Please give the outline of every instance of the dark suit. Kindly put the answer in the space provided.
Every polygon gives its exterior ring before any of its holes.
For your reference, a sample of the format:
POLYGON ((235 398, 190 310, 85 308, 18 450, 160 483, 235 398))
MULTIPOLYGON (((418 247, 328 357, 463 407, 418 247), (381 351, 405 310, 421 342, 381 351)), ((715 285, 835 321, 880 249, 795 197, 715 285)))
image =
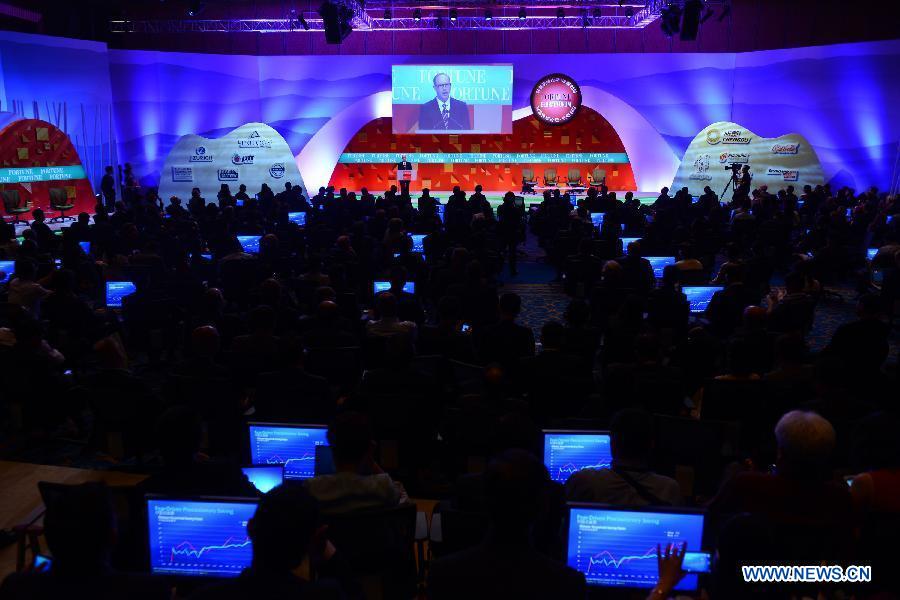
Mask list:
MULTIPOLYGON (((443 119, 437 98, 432 100, 421 105, 419 121, 419 130, 441 130, 445 129, 443 119)), ((472 129, 467 103, 453 98, 449 99, 450 106, 449 117, 446 129, 452 131, 472 129)))
POLYGON ((400 170, 410 170, 413 168, 411 163, 408 161, 402 161, 397 164, 397 168, 398 172, 397 177, 402 195, 409 195, 410 181, 402 180, 400 170))

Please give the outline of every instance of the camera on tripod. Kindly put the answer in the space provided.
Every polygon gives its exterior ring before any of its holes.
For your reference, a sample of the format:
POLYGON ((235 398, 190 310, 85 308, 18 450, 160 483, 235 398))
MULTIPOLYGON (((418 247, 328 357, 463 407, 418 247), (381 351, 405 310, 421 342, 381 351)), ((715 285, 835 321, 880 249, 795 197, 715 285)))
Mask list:
POLYGON ((730 170, 736 173, 737 172, 741 169, 742 165, 742 163, 731 163, 723 168, 727 169, 725 170, 730 170))

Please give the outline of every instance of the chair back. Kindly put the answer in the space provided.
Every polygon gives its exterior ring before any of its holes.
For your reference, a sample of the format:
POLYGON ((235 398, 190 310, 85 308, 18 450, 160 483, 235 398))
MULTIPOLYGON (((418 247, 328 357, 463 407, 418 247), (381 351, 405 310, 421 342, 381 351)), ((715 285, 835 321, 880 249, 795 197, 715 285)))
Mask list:
POLYGON ((49 188, 50 208, 57 208, 62 207, 71 208, 71 205, 68 200, 68 196, 66 188, 49 188))
POLYGON ((534 170, 530 168, 523 168, 522 173, 523 181, 530 182, 534 181, 534 170))
POLYGON ((413 598, 416 593, 417 576, 415 550, 416 504, 405 504, 393 508, 336 515, 325 516, 324 520, 328 527, 327 536, 336 548, 340 549, 356 575, 361 578, 366 598, 413 598))
POLYGON ((447 507, 440 510, 441 542, 433 544, 432 548, 434 556, 442 556, 471 548, 481 543, 489 526, 489 516, 484 513, 464 511, 447 507))
POLYGON ((555 183, 557 180, 557 172, 555 168, 549 168, 544 171, 544 178, 547 183, 555 183))
POLYGON ((18 190, 2 190, 1 194, 3 199, 4 209, 8 212, 14 209, 24 208, 20 206, 21 198, 18 190))
POLYGON ((576 168, 570 168, 568 172, 568 178, 569 182, 580 182, 581 178, 581 174, 580 169, 576 168))

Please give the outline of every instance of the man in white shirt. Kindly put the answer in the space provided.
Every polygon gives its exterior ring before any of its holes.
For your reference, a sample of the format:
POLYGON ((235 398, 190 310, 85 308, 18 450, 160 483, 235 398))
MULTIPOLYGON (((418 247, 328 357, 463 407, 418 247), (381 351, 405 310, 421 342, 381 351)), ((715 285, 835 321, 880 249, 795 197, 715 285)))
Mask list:
POLYGON ((399 334, 409 336, 411 342, 415 340, 417 332, 417 327, 415 323, 410 321, 401 321, 398 316, 398 302, 396 296, 389 292, 380 292, 375 299, 375 308, 379 318, 375 320, 366 322, 366 335, 371 336, 381 336, 388 337, 399 334))

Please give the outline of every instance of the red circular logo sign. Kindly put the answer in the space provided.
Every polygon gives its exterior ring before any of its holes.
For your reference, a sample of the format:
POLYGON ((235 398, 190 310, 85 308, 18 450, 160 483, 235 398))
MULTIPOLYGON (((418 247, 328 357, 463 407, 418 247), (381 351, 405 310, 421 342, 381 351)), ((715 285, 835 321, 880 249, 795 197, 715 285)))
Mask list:
POLYGON ((582 103, 582 97, 580 89, 573 79, 563 74, 553 74, 541 78, 534 87, 531 96, 531 105, 534 115, 542 122, 549 125, 561 125, 569 122, 575 117, 582 103))

